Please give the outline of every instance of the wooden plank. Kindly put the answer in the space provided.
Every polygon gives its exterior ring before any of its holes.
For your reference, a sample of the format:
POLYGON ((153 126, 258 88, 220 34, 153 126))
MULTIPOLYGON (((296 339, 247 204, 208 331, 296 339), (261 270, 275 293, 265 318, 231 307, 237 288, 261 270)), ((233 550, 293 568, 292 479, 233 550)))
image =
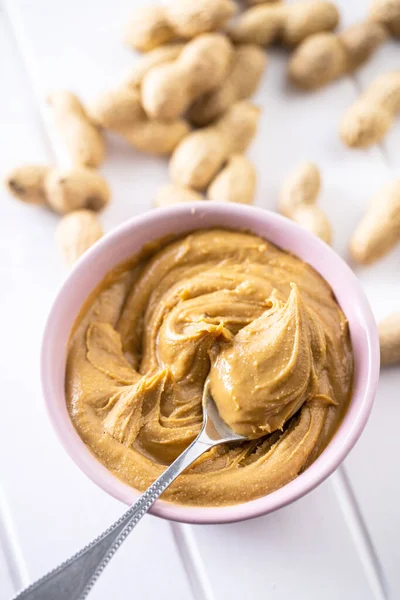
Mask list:
MULTIPOLYGON (((400 550, 396 535, 400 528, 400 520, 398 508, 400 499, 397 480, 392 469, 396 469, 394 456, 398 455, 400 449, 399 438, 396 424, 400 416, 400 409, 398 401, 400 377, 398 368, 382 372, 375 406, 365 432, 345 463, 352 487, 356 494, 376 550, 385 569, 389 588, 387 593, 389 598, 396 598, 400 596, 400 575, 397 567, 400 562, 400 550)), ((363 283, 375 315, 378 320, 395 310, 399 310, 400 302, 400 279, 398 275, 398 268, 400 257, 400 247, 372 267, 357 268, 356 272, 363 283)), ((354 78, 359 94, 367 87, 374 78, 383 73, 400 69, 400 49, 398 41, 391 40, 382 46, 370 61, 358 71, 354 78)), ((365 195, 364 204, 381 185, 399 176, 400 123, 397 119, 393 128, 380 146, 387 169, 376 182, 371 182, 370 188, 365 195)), ((367 6, 361 6, 361 2, 356 2, 354 18, 361 19, 366 12, 367 6)), ((366 152, 354 150, 353 153, 362 159, 366 152)), ((357 179, 364 177, 363 173, 359 173, 357 179)), ((372 151, 377 151, 379 147, 375 147, 372 151)))
POLYGON ((294 597, 303 600, 323 599, 328 600, 361 598, 365 600, 375 598, 366 580, 362 565, 354 549, 353 544, 329 481, 298 502, 273 514, 244 523, 194 528, 193 534, 207 574, 216 598, 236 600, 253 597, 272 598, 279 600, 287 600, 294 597))
MULTIPOLYGON (((11 200, 3 187, 0 191, 0 274, 3 286, 0 298, 1 315, 8 315, 2 324, 3 339, 8 341, 0 349, 1 377, 4 413, 0 423, 2 487, 8 508, 7 520, 0 514, 0 598, 8 598, 17 587, 36 578, 81 547, 119 516, 124 507, 100 491, 79 472, 59 445, 45 415, 40 388, 38 358, 42 331, 50 303, 64 275, 64 270, 54 248, 53 234, 57 218, 47 212, 11 200), (14 545, 26 561, 27 574, 13 555, 14 545), (11 541, 11 529, 16 534, 11 541)), ((166 583, 171 598, 187 599, 193 597, 168 523, 149 517, 145 518, 119 552, 93 593, 94 598, 107 598, 133 587, 138 597, 164 595, 166 583)), ((0 55, 9 57, 1 76, 6 93, 0 96, 0 126, 6 143, 0 149, 0 165, 3 173, 12 166, 28 161, 46 161, 48 156, 37 111, 11 35, 1 13, 0 18, 0 55)))

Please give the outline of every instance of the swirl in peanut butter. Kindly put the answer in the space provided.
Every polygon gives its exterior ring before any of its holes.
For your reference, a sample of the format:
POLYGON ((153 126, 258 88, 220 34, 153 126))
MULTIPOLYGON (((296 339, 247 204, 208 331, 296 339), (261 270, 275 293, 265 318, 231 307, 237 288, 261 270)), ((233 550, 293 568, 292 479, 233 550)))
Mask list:
POLYGON ((165 499, 183 504, 209 506, 226 505, 250 500, 272 492, 290 481, 316 459, 330 441, 348 406, 353 373, 353 359, 346 320, 328 284, 306 263, 253 234, 216 229, 195 232, 141 256, 110 274, 87 302, 75 326, 69 345, 66 380, 67 403, 74 424, 84 442, 102 463, 120 479, 140 490, 145 489, 198 434, 202 420, 201 398, 205 379, 210 375, 212 392, 221 415, 233 429, 249 438, 246 443, 218 446, 199 459, 164 493, 165 499))

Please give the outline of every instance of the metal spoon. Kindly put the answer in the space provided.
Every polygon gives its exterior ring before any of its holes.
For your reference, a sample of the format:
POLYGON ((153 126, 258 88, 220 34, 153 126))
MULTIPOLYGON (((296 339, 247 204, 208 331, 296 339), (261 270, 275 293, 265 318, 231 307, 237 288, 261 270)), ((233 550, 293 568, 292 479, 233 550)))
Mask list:
POLYGON ((178 476, 201 455, 217 445, 225 442, 246 440, 246 438, 237 434, 222 420, 209 390, 210 386, 207 379, 203 393, 203 423, 201 431, 197 437, 163 473, 114 524, 92 542, 59 566, 18 594, 14 600, 76 600, 83 600, 89 593, 104 569, 122 543, 140 520, 148 511, 155 501, 178 476))

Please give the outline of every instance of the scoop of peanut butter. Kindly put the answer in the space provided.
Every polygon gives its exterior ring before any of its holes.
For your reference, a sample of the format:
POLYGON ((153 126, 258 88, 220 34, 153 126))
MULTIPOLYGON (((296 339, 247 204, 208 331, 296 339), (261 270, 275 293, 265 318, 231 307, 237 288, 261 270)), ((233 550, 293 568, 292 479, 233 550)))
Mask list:
POLYGON ((321 326, 304 304, 298 287, 292 283, 292 289, 286 304, 276 300, 271 308, 238 332, 231 342, 224 345, 211 367, 211 391, 222 418, 238 433, 250 438, 261 437, 278 429, 282 429, 287 420, 308 400, 317 392, 319 377, 326 358, 325 336, 321 326))

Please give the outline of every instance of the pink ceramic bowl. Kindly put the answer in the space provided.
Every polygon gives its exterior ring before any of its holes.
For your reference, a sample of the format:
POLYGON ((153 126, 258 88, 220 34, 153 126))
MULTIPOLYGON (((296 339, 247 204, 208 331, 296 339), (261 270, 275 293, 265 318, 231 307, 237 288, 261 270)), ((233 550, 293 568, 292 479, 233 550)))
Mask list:
POLYGON ((296 500, 314 488, 332 473, 344 459, 359 437, 367 421, 376 391, 379 373, 379 350, 377 330, 371 310, 358 280, 343 260, 328 246, 284 217, 257 208, 223 203, 200 202, 155 210, 130 220, 99 241, 80 259, 63 285, 54 303, 45 328, 41 363, 43 392, 50 419, 63 446, 78 466, 101 488, 123 502, 130 504, 138 497, 138 492, 113 476, 88 450, 75 431, 66 408, 64 389, 66 350, 70 331, 84 301, 109 270, 138 252, 144 244, 170 234, 177 234, 196 229, 218 226, 249 230, 293 253, 310 264, 329 282, 348 320, 355 359, 355 374, 353 395, 349 409, 338 431, 324 452, 307 470, 281 489, 256 500, 233 506, 214 508, 202 508, 181 506, 158 500, 152 509, 154 515, 187 523, 222 523, 248 519, 271 512, 296 500))

